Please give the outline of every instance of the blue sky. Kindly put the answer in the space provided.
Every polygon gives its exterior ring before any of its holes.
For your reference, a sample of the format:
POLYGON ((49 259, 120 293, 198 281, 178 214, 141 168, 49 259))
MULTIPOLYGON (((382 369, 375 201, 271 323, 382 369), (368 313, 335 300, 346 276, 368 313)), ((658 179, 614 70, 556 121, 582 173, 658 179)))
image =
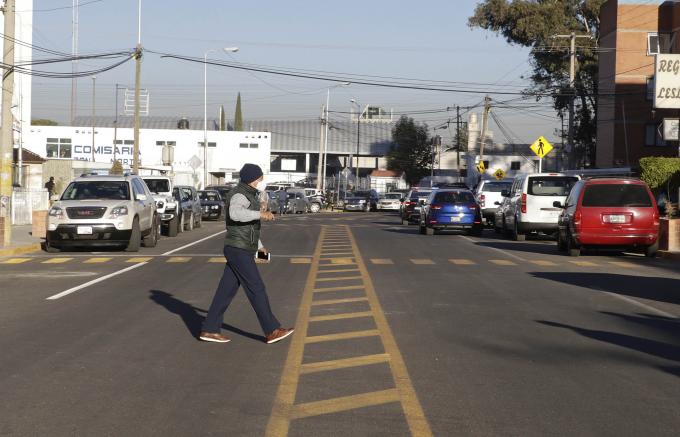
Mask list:
MULTIPOLYGON (((517 91, 528 82, 520 77, 530 70, 527 49, 511 46, 491 33, 469 29, 466 19, 472 14, 476 1, 372 2, 349 0, 343 2, 289 1, 143 0, 142 41, 146 49, 201 57, 206 50, 237 45, 241 50, 231 57, 222 53, 210 54, 216 59, 316 70, 463 82, 474 84, 494 84, 510 91, 517 91)), ((236 93, 242 92, 245 119, 283 119, 318 118, 329 82, 295 79, 214 67, 208 67, 209 114, 215 114, 222 103, 232 117, 236 93)), ((164 59, 148 53, 143 64, 142 85, 151 91, 151 115, 203 116, 203 65, 164 59)), ((137 0, 101 0, 80 7, 80 52, 96 52, 133 48, 136 42, 137 20, 137 0)), ((331 110, 349 111, 349 98, 400 112, 478 104, 485 96, 419 91, 407 91, 352 85, 332 90, 331 110)), ((71 5, 71 0, 35 0, 34 45, 71 52, 71 10, 45 11, 39 10, 71 5)), ((66 122, 69 117, 70 81, 34 78, 33 117, 44 117, 66 122)), ((551 138, 557 123, 546 101, 547 110, 540 115, 498 109, 496 113, 522 142, 531 142, 541 134, 551 138)), ((134 65, 130 64, 97 77, 97 113, 114 115, 114 83, 133 85, 134 65)), ((81 79, 79 89, 79 115, 90 115, 92 80, 81 79)), ((454 114, 441 113, 415 117, 434 127, 454 114)), ((90 62, 82 67, 102 65, 90 62)), ((504 140, 497 130, 496 139, 504 140)), ((500 101, 512 97, 497 96, 500 101)))

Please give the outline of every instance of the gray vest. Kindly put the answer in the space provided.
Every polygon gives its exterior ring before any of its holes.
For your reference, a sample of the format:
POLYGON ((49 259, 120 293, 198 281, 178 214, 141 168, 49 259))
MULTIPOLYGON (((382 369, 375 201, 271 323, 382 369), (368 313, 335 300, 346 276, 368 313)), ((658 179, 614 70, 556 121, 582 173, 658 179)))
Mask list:
POLYGON ((230 191, 225 198, 226 218, 226 225, 227 233, 225 239, 225 245, 228 246, 251 251, 254 253, 258 251, 258 243, 260 236, 261 223, 259 219, 249 222, 238 222, 231 219, 229 215, 229 208, 232 197, 236 194, 243 194, 251 204, 248 209, 260 212, 260 203, 257 190, 244 183, 240 183, 230 191))

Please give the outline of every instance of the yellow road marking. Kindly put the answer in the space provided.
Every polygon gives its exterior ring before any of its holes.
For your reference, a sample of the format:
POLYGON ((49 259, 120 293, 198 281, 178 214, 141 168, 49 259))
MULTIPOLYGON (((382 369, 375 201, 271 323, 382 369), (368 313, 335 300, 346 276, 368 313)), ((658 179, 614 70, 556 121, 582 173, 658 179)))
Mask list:
POLYGON ((502 266, 514 266, 518 264, 508 260, 488 260, 492 263, 502 266))
POLYGON ((105 263, 112 260, 112 258, 108 257, 93 257, 83 262, 86 264, 92 264, 105 263))
POLYGON ((291 264, 311 264, 312 260, 309 258, 291 258, 290 261, 291 264))
POLYGON ((372 330, 354 331, 332 334, 321 335, 315 336, 309 336, 304 339, 305 343, 316 343, 334 341, 352 339, 369 337, 380 336, 380 331, 374 329, 372 330))
POLYGON ((363 285, 353 285, 351 286, 344 286, 328 287, 316 288, 312 291, 315 293, 324 292, 336 291, 355 290, 361 290, 365 288, 365 286, 363 285))
POLYGON ((412 259, 410 260, 413 264, 418 265, 432 265, 436 264, 430 259, 412 259))
POLYGON ((368 355, 350 358, 308 363, 302 364, 300 371, 304 374, 355 367, 381 363, 388 362, 389 360, 389 355, 385 353, 382 354, 368 355))
POLYGON ((541 266, 555 266, 558 265, 550 261, 544 260, 531 260, 530 263, 541 266))
POLYGON ((5 260, 1 262, 0 263, 3 264, 21 264, 27 262, 31 260, 30 258, 10 258, 12 259, 5 260))
POLYGON ((350 410, 400 401, 400 394, 398 389, 388 389, 390 390, 379 391, 350 396, 342 397, 326 400, 301 404, 293 406, 292 414, 292 418, 295 419, 350 410))
POLYGON ((326 254, 329 256, 322 256, 321 255, 320 260, 334 260, 341 259, 354 260, 352 259, 354 258, 345 256, 342 258, 338 258, 338 255, 353 255, 353 253, 351 252, 342 252, 344 253, 340 253, 326 254))
POLYGON ((370 259, 371 263, 377 265, 390 265, 394 264, 392 260, 390 259, 370 259))
POLYGON ((351 280, 362 279, 362 276, 345 276, 343 277, 339 277, 321 278, 317 278, 316 281, 319 282, 330 282, 334 281, 351 280))
POLYGON ((191 259, 191 257, 171 257, 165 262, 170 263, 185 263, 190 261, 191 259))
POLYGON ((130 258, 125 262, 130 263, 138 263, 147 262, 153 259, 151 258, 153 257, 132 257, 134 258, 130 258))
POLYGON ((339 265, 346 265, 357 264, 354 262, 354 258, 350 258, 345 257, 341 258, 327 258, 323 259, 326 260, 330 261, 330 264, 339 265))
POLYGON ((74 259, 75 258, 65 257, 59 257, 57 258, 52 258, 42 262, 42 264, 60 264, 68 262, 74 259))
POLYGON ((611 261, 608 263, 619 267, 628 268, 637 268, 638 266, 634 264, 628 262, 622 261, 611 261))
POLYGON ((473 261, 468 259, 449 259, 449 262, 456 265, 473 265, 477 264, 473 261))
POLYGON ((350 272, 355 272, 360 271, 356 268, 350 268, 348 269, 336 269, 320 270, 318 271, 319 275, 321 273, 331 273, 350 272))
POLYGON ((225 257, 212 257, 207 261, 210 263, 226 263, 226 261, 227 261, 225 257))
POLYGON ((368 298, 364 297, 359 297, 357 298, 331 299, 319 300, 313 301, 311 305, 314 306, 332 305, 339 304, 348 303, 361 302, 368 301, 368 298))
POLYGON ((579 266, 586 267, 594 267, 598 266, 598 265, 592 262, 586 261, 569 261, 569 262, 579 266))
POLYGON ((344 313, 338 314, 315 316, 310 317, 308 321, 312 322, 329 321, 350 319, 355 318, 371 317, 373 313, 370 311, 366 311, 364 312, 344 313))

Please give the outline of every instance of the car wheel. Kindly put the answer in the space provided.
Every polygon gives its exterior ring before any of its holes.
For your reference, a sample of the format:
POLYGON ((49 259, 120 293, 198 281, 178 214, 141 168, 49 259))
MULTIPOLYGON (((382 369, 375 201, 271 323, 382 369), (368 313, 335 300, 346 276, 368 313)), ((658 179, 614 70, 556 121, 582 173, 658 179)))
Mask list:
POLYGON ((564 240, 562 236, 562 232, 558 231, 557 236, 557 248, 559 252, 564 252, 566 249, 566 245, 564 240))
POLYGON ((135 252, 139 251, 141 239, 141 232, 139 223, 139 219, 136 217, 133 221, 132 229, 129 242, 125 250, 128 252, 135 252))
POLYGON ((321 207, 320 206, 318 203, 312 203, 310 206, 310 212, 312 213, 316 213, 320 212, 321 207))
POLYGON ((185 224, 187 232, 188 231, 192 231, 194 228, 194 217, 192 212, 189 217, 189 218, 185 224))
POLYGON ((179 219, 176 215, 172 220, 169 221, 167 227, 167 231, 168 237, 176 237, 179 231, 179 219))
POLYGON ((45 251, 49 253, 57 253, 61 252, 61 249, 58 247, 51 244, 49 240, 46 239, 45 246, 45 251))
POLYGON ((185 231, 186 224, 185 223, 185 213, 186 212, 182 211, 179 220, 178 233, 181 233, 185 231))
POLYGON ((576 244, 573 238, 570 234, 567 234, 566 240, 566 248, 567 254, 571 257, 579 257, 581 254, 581 248, 577 245, 576 244))
POLYGON ((513 228, 512 236, 514 241, 525 241, 526 237, 526 235, 519 232, 517 220, 516 218, 515 221, 513 228))
POLYGON ((201 228, 202 224, 202 215, 199 215, 198 218, 197 222, 195 227, 197 228, 201 228))
POLYGON ((646 247, 644 252, 645 256, 649 258, 653 258, 656 257, 658 250, 659 245, 658 240, 653 244, 651 245, 646 247))
POLYGON ((436 230, 434 228, 426 227, 425 229, 426 231, 426 235, 432 236, 436 234, 436 230))
POLYGON ((154 216, 150 232, 147 236, 143 237, 142 242, 145 247, 151 248, 156 246, 158 239, 158 221, 157 216, 154 216))

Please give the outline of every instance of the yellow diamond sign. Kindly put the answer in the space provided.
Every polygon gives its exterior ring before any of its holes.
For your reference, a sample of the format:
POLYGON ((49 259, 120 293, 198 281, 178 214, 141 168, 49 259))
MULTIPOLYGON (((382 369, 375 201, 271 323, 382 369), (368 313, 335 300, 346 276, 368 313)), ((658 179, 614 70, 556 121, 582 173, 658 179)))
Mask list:
POLYGON ((484 161, 480 161, 478 165, 476 167, 479 173, 483 173, 486 171, 486 167, 485 166, 484 161))
POLYGON ((501 169, 497 169, 494 174, 494 175, 497 180, 501 180, 505 178, 505 171, 504 171, 501 169))
POLYGON ((545 156, 551 151, 553 150, 553 146, 541 135, 529 148, 541 159, 545 156))

